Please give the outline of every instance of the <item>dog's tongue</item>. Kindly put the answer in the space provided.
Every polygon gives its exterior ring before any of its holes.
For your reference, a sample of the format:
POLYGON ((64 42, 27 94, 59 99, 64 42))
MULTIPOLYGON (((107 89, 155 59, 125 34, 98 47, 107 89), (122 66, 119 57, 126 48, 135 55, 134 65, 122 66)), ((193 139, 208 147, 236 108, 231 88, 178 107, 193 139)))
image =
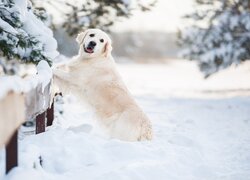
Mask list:
POLYGON ((93 49, 88 47, 87 49, 86 47, 86 51, 89 53, 93 53, 93 49))

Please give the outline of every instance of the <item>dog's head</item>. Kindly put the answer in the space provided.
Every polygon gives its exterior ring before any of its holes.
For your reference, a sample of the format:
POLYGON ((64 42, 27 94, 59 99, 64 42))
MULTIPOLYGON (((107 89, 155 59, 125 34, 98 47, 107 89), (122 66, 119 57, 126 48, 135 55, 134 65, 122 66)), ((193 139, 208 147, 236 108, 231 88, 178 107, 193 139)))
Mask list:
POLYGON ((111 54, 112 48, 111 44, 111 40, 107 34, 101 30, 99 29, 89 29, 85 31, 80 33, 77 37, 76 40, 79 44, 80 48, 79 51, 79 55, 88 58, 93 58, 103 56, 103 57, 107 57, 111 54))

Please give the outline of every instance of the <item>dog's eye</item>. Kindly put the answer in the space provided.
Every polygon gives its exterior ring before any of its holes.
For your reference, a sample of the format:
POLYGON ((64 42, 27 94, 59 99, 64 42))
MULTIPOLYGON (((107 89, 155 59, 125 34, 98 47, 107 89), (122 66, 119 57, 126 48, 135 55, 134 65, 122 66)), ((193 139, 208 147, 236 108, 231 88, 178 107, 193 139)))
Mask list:
POLYGON ((100 39, 100 42, 103 43, 104 41, 104 39, 100 39))
POLYGON ((91 34, 88 36, 93 37, 95 36, 95 34, 91 34))

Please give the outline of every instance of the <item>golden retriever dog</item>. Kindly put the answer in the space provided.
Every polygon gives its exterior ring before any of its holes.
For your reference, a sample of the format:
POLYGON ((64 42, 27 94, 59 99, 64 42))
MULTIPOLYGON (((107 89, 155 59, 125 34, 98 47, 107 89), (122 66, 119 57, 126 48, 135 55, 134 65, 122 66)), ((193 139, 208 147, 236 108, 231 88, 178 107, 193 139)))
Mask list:
POLYGON ((137 104, 123 82, 116 68, 115 63, 111 54, 112 47, 111 44, 111 40, 106 33, 98 29, 89 29, 77 35, 76 40, 79 44, 80 47, 78 55, 65 65, 59 66, 53 70, 54 77, 54 81, 63 93, 71 92, 73 94, 80 100, 88 103, 94 110, 98 120, 98 123, 108 132, 109 136, 123 140, 129 141, 152 140, 152 127, 148 118, 137 104))

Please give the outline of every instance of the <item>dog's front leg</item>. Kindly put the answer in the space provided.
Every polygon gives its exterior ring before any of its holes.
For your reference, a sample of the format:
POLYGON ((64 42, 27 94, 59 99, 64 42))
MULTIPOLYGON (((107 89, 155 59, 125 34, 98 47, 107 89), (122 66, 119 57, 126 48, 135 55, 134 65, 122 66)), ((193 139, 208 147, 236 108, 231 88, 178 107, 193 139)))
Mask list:
POLYGON ((57 91, 59 91, 63 93, 67 93, 69 90, 70 86, 72 82, 72 80, 71 76, 69 72, 58 69, 53 69, 53 73, 54 89, 57 91))
POLYGON ((54 69, 53 71, 53 75, 54 79, 59 79, 60 81, 71 82, 72 79, 69 72, 58 69, 54 69))

